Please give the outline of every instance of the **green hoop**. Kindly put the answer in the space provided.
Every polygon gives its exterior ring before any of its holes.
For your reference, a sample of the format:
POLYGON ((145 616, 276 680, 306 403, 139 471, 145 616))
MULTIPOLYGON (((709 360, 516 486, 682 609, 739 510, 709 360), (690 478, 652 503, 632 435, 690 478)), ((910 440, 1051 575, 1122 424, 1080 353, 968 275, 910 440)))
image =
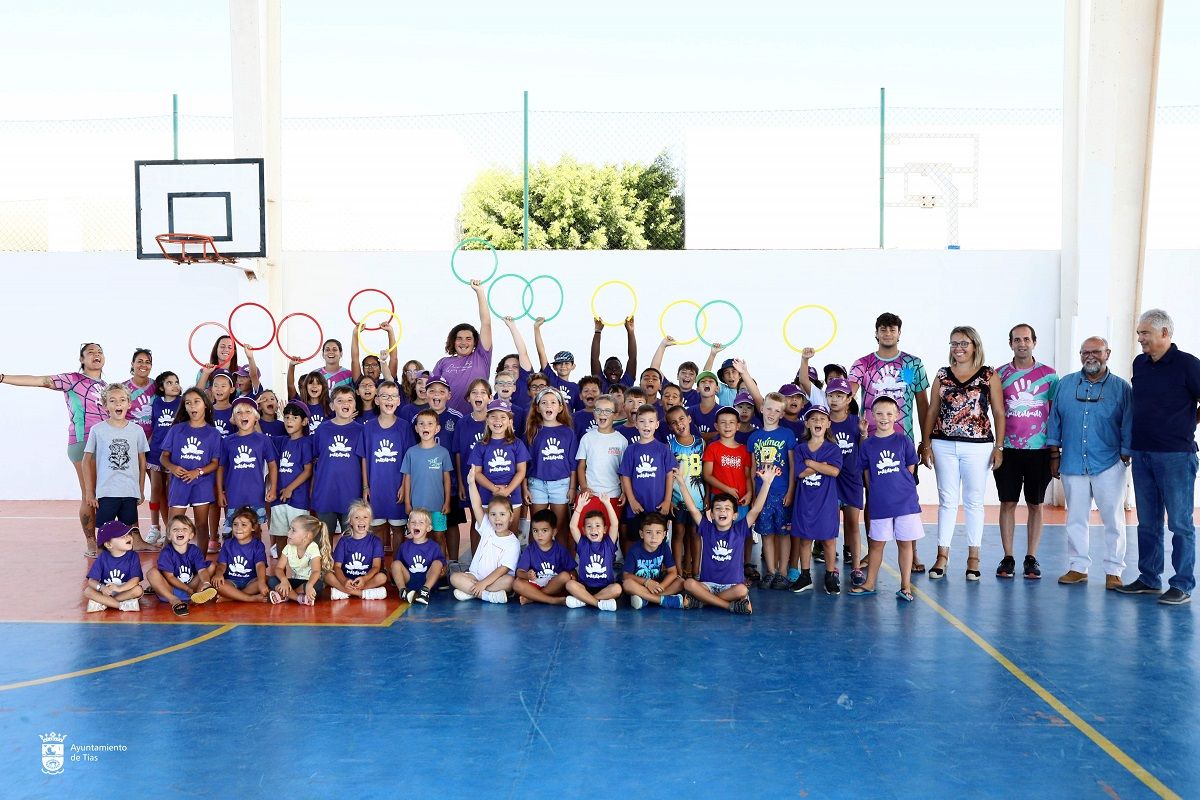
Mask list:
POLYGON ((523 312, 518 315, 513 315, 513 319, 517 320, 529 315, 532 307, 532 301, 531 282, 520 275, 515 273, 507 273, 497 277, 490 285, 487 292, 487 304, 493 315, 502 318, 506 316, 498 311, 492 303, 492 292, 497 285, 507 278, 514 278, 520 280, 526 284, 526 287, 522 294, 523 312), (525 298, 525 292, 529 292, 531 296, 530 302, 526 303, 525 298))
POLYGON ((532 314, 532 308, 534 300, 533 284, 540 280, 548 280, 555 283, 560 293, 560 298, 558 306, 555 312, 551 315, 544 318, 546 322, 551 321, 561 313, 565 302, 565 292, 560 281, 552 275, 546 274, 541 274, 527 281, 527 287, 522 294, 522 300, 523 306, 528 306, 530 310, 527 314, 532 318, 536 320, 536 316, 532 314), (526 291, 530 296, 529 302, 524 299, 526 291))
POLYGON ((498 253, 489 241, 481 237, 469 237, 459 242, 453 250, 450 259, 450 267, 453 275, 459 282, 469 285, 472 280, 462 278, 457 272, 455 268, 454 260, 458 251, 466 244, 473 242, 481 243, 492 252, 493 258, 493 267, 491 272, 486 278, 480 279, 480 283, 486 283, 491 280, 498 270, 498 253))
POLYGON ((722 343, 726 346, 730 346, 742 335, 744 327, 744 322, 742 313, 738 307, 729 301, 721 299, 717 299, 708 302, 699 307, 694 320, 694 328, 698 339, 707 346, 712 347, 713 343, 704 338, 701 327, 702 317, 707 328, 707 318, 704 312, 712 305, 720 304, 728 306, 735 311, 738 317, 739 327, 737 334, 729 340, 722 343))

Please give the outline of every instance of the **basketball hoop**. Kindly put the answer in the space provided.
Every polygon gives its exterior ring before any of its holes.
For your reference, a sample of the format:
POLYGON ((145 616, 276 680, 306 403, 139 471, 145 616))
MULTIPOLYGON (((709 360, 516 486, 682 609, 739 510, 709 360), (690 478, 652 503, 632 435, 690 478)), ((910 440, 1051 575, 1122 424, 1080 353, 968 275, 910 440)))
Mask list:
POLYGON ((204 234, 184 233, 164 233, 156 235, 155 240, 164 256, 177 264, 193 264, 202 261, 224 264, 235 264, 237 259, 224 256, 218 251, 214 243, 212 236, 204 234), (179 253, 174 253, 168 251, 167 245, 179 245, 179 253), (200 252, 188 253, 188 245, 199 246, 200 252))

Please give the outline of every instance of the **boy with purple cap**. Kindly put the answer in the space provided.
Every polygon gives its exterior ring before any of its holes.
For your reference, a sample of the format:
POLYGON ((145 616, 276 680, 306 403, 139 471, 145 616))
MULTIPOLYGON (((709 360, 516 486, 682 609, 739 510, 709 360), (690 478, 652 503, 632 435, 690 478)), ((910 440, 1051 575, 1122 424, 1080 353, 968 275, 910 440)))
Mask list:
POLYGON ((111 520, 98 527, 96 533, 98 555, 87 574, 88 581, 84 590, 88 612, 101 611, 108 608, 124 611, 140 611, 139 599, 144 592, 141 586, 142 572, 139 557, 133 550, 133 539, 130 526, 118 520, 111 520))
POLYGON ((232 420, 237 432, 224 442, 217 472, 217 505, 227 509, 225 523, 230 526, 236 509, 250 506, 258 515, 260 525, 267 522, 267 506, 275 501, 278 474, 276 450, 270 438, 256 429, 259 418, 258 405, 253 397, 243 396, 234 400, 232 420))

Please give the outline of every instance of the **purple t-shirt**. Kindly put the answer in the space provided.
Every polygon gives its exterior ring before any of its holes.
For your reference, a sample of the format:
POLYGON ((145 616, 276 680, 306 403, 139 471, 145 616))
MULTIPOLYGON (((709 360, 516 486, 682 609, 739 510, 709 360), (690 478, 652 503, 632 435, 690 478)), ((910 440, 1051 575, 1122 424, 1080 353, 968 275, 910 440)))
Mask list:
POLYGON ((170 544, 164 546, 157 559, 157 569, 164 574, 172 574, 180 581, 187 584, 210 564, 197 545, 189 542, 184 553, 180 553, 170 544))
POLYGON ((138 554, 132 550, 119 557, 114 557, 106 548, 100 547, 98 556, 87 573, 87 577, 106 585, 124 583, 134 577, 141 578, 143 575, 138 554))
POLYGON ((233 407, 231 406, 225 409, 213 409, 213 425, 219 432, 223 439, 228 437, 236 432, 237 428, 232 421, 233 407))
POLYGON ((342 566, 343 573, 350 579, 365 576, 369 571, 374 559, 380 559, 381 563, 384 556, 384 549, 381 540, 373 533, 368 532, 363 538, 357 539, 349 534, 342 535, 333 553, 333 562, 342 566))
POLYGON ((245 545, 238 542, 236 538, 230 537, 222 544, 218 558, 219 563, 226 565, 225 577, 241 585, 257 577, 257 563, 267 564, 265 547, 261 540, 252 537, 245 545))
POLYGON ((310 435, 314 434, 319 427, 328 419, 328 413, 326 409, 323 405, 314 403, 305 403, 309 411, 308 424, 308 431, 310 435))
POLYGON ((886 437, 870 436, 862 443, 860 453, 861 462, 869 474, 870 489, 868 505, 868 518, 872 520, 893 518, 921 512, 914 475, 909 471, 908 467, 919 463, 913 442, 900 431, 886 437))
POLYGON ((670 548, 665 539, 655 551, 647 551, 644 544, 641 540, 631 543, 625 555, 624 568, 625 573, 635 575, 640 578, 660 579, 667 569, 675 566, 675 562, 670 548))
POLYGON ((429 539, 420 544, 414 543, 411 539, 407 539, 399 546, 398 558, 411 575, 407 588, 419 588, 424 585, 429 567, 435 562, 441 561, 445 567, 445 558, 437 542, 429 539))
POLYGON ((543 585, 558 574, 574 570, 576 566, 575 560, 561 543, 552 540, 550 550, 543 550, 537 542, 531 540, 530 544, 522 551, 517 564, 517 569, 531 571, 534 575, 534 582, 543 585))
POLYGON ((225 483, 224 487, 228 508, 233 509, 248 506, 256 509, 265 507, 266 477, 263 470, 268 463, 277 463, 276 451, 269 437, 264 434, 253 431, 246 435, 234 435, 223 441, 221 464, 225 483))
POLYGON ((839 500, 844 503, 860 510, 863 506, 863 481, 862 476, 863 468, 859 458, 858 448, 860 444, 860 434, 859 430, 860 418, 850 413, 842 422, 831 421, 830 426, 834 441, 841 451, 843 460, 841 470, 836 480, 839 500))
POLYGON ((715 431, 715 427, 716 415, 720 407, 719 403, 715 403, 712 409, 707 412, 702 411, 699 401, 693 406, 689 406, 688 411, 693 423, 701 434, 711 433, 715 431))
POLYGON ((476 420, 469 414, 457 420, 455 443, 457 447, 457 453, 461 467, 461 478, 465 486, 470 455, 475 446, 491 436, 487 428, 486 420, 476 420))
POLYGON ((616 428, 615 431, 624 437, 629 444, 632 444, 638 441, 640 437, 640 433, 635 425, 631 425, 627 426, 623 425, 616 428))
POLYGON ((313 437, 315 461, 312 494, 312 508, 317 513, 329 513, 344 514, 351 502, 363 495, 362 474, 362 458, 358 455, 362 450, 363 426, 353 422, 343 425, 338 425, 331 422, 321 426, 313 437))
POLYGON ((363 433, 357 454, 366 459, 370 492, 370 502, 374 518, 393 520, 405 518, 404 506, 397 498, 402 482, 401 465, 404 455, 413 443, 412 428, 397 418, 389 428, 383 428, 377 419, 371 419, 363 427, 363 433))
MULTIPOLYGON (((163 452, 167 453, 171 463, 186 470, 203 468, 222 455, 221 436, 215 427, 206 424, 200 427, 192 427, 187 421, 173 426, 168 432, 162 446, 163 452)), ((216 478, 215 471, 201 476, 189 485, 198 489, 215 487, 216 478)))
MULTIPOLYGON (((282 493, 314 459, 313 444, 314 436, 302 436, 296 439, 284 436, 273 439, 278 457, 277 493, 282 493)), ((310 489, 312 482, 311 477, 296 488, 288 501, 279 501, 291 507, 304 510, 308 509, 310 489)))
MULTIPOLYGON (((492 350, 477 346, 473 352, 466 356, 454 355, 441 358, 434 367, 431 374, 440 377, 446 381, 450 388, 451 395, 450 406, 465 416, 470 413, 470 403, 467 396, 470 383, 477 379, 491 379, 492 350)), ((446 447, 445 442, 438 442, 446 447)))
POLYGON ((148 461, 153 464, 158 465, 163 443, 174 422, 175 416, 182 402, 182 396, 178 396, 171 401, 159 396, 154 398, 150 415, 152 429, 149 441, 149 452, 148 461))
POLYGON ((530 447, 532 461, 528 473, 529 477, 545 481, 556 481, 569 478, 576 466, 577 448, 577 440, 573 431, 568 426, 559 425, 554 427, 542 427, 532 441, 530 447))
MULTIPOLYGON (((818 473, 797 480, 797 491, 793 506, 793 536, 813 540, 825 540, 837 537, 840 526, 836 478, 818 473)), ((842 465, 842 454, 837 444, 825 440, 817 451, 811 451, 808 442, 800 442, 795 449, 795 468, 798 475, 808 468, 803 464, 807 458, 841 469, 842 465)))
POLYGON ((447 408, 438 414, 440 430, 434 441, 452 454, 458 452, 458 430, 464 417, 457 409, 447 408))
POLYGON ((264 420, 260 419, 259 426, 263 433, 273 438, 279 436, 286 436, 286 427, 281 419, 271 420, 264 420))
POLYGON ((571 415, 572 421, 572 427, 577 441, 582 439, 583 435, 588 431, 597 427, 595 419, 594 413, 590 411, 580 411, 571 415))
POLYGON ((731 585, 744 582, 744 574, 741 562, 745 540, 751 533, 745 519, 735 522, 728 531, 719 531, 713 522, 707 519, 702 519, 697 529, 701 540, 701 555, 700 580, 711 583, 731 585))
POLYGON ((151 436, 153 425, 151 413, 156 391, 156 384, 151 380, 144 386, 138 387, 131 378, 123 382, 130 395, 130 404, 126 418, 130 421, 141 426, 148 440, 151 436))
POLYGON ((547 365, 542 371, 546 378, 549 386, 560 391, 564 397, 568 407, 572 412, 583 407, 582 403, 579 399, 579 386, 576 382, 560 378, 554 370, 553 365, 547 365))
POLYGON ((603 587, 615 582, 615 575, 613 567, 617 545, 607 533, 600 542, 593 542, 585 536, 581 536, 577 545, 577 565, 579 580, 584 584, 591 587, 603 587))
MULTIPOLYGON (((655 511, 662 504, 667 491, 669 471, 676 467, 676 460, 670 447, 656 439, 647 444, 637 441, 631 442, 624 452, 618 472, 623 477, 629 477, 633 496, 645 511, 655 511)), ((626 517, 634 516, 631 504, 626 503, 626 517)))
MULTIPOLYGON (((477 445, 471 452, 468 464, 480 468, 481 474, 496 485, 501 486, 511 482, 515 476, 518 463, 528 463, 530 459, 529 452, 521 440, 515 439, 511 442, 506 442, 502 439, 492 439, 477 445)), ((517 486, 509 496, 514 507, 521 505, 521 487, 517 486)), ((490 501, 493 493, 479 485, 479 492, 484 506, 490 501)))
POLYGON ((51 376, 51 383, 54 389, 63 393, 64 399, 71 417, 68 433, 68 445, 85 442, 93 425, 108 417, 101 400, 101 393, 106 383, 102 380, 93 379, 81 372, 71 372, 51 376))

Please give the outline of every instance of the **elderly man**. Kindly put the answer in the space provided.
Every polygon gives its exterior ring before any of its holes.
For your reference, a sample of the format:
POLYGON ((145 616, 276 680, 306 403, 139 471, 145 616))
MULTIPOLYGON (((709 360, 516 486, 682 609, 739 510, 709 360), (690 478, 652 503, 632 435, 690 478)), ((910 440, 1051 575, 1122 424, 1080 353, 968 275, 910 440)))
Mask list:
POLYGON ((1110 353, 1107 341, 1100 337, 1090 337, 1081 344, 1080 355, 1082 370, 1062 377, 1047 421, 1046 442, 1050 449, 1050 472, 1062 480, 1068 512, 1066 527, 1069 569, 1057 582, 1068 585, 1087 583, 1090 564, 1089 517, 1093 499, 1099 511, 1105 530, 1105 556, 1106 590, 1121 587, 1121 574, 1125 567, 1126 531, 1123 506, 1132 429, 1131 389, 1129 383, 1109 372, 1107 365, 1110 353))
POLYGON ((1143 352, 1133 361, 1133 421, 1132 438, 1133 480, 1138 514, 1139 578, 1117 590, 1127 594, 1159 594, 1164 566, 1164 512, 1172 535, 1172 565, 1174 573, 1169 582, 1170 588, 1159 597, 1159 603, 1174 605, 1188 604, 1194 585, 1195 534, 1193 521, 1194 489, 1198 464, 1195 436, 1200 388, 1200 360, 1173 345, 1173 320, 1160 308, 1144 312, 1137 323, 1137 337, 1143 352))

